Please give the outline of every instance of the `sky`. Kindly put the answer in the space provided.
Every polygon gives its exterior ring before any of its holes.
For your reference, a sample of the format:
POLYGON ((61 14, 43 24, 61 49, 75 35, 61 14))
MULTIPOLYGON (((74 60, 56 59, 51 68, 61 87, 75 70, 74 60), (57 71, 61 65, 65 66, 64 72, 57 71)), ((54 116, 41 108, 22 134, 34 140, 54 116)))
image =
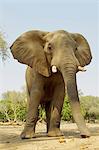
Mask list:
MULTIPOLYGON (((99 27, 98 29, 99 23, 99 1, 97 0, 79 0, 81 1, 75 0, 22 0, 0 0, 0 32, 2 32, 3 33, 8 44, 8 46, 10 46, 18 36, 25 32, 33 29, 47 31, 53 31, 62 29, 68 31, 68 32, 79 33, 81 34, 87 39, 91 49, 93 58, 91 64, 86 67, 87 71, 83 73, 82 72, 77 74, 77 82, 78 88, 79 90, 80 88, 84 95, 88 95, 99 96, 99 27)), ((15 60, 13 58, 10 52, 10 59, 7 60, 4 64, 0 61, 0 98, 3 92, 14 90, 20 90, 25 84, 25 71, 27 66, 19 63, 15 60)))

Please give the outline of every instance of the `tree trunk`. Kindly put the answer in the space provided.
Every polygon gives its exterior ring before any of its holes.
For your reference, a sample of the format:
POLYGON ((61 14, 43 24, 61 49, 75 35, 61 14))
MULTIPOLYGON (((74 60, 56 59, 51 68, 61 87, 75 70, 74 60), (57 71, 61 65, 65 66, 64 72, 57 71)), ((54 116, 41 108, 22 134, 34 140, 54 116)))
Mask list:
POLYGON ((11 121, 8 114, 6 110, 4 112, 7 120, 8 120, 9 123, 11 121))

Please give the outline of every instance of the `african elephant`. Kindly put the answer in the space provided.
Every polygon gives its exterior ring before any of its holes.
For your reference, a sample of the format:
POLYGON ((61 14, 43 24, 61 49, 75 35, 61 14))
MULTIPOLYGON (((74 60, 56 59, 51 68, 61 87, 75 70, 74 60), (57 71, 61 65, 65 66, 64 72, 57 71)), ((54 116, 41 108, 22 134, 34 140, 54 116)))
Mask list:
POLYGON ((78 93, 76 81, 76 74, 79 70, 84 71, 84 66, 90 64, 92 57, 89 45, 86 39, 80 34, 74 33, 70 33, 64 30, 60 30, 53 32, 45 32, 36 30, 32 30, 23 34, 14 42, 10 48, 13 55, 15 59, 16 59, 21 63, 28 65, 26 72, 26 79, 28 95, 28 104, 29 102, 28 110, 25 127, 21 135, 21 139, 35 137, 35 128, 37 120, 38 114, 38 108, 39 104, 44 104, 45 106, 47 122, 47 130, 48 136, 59 136, 63 134, 60 130, 60 126, 61 112, 63 104, 65 93, 67 93, 70 101, 71 106, 74 119, 80 131, 82 137, 89 137, 90 133, 87 128, 82 115, 80 111, 80 106, 78 93))

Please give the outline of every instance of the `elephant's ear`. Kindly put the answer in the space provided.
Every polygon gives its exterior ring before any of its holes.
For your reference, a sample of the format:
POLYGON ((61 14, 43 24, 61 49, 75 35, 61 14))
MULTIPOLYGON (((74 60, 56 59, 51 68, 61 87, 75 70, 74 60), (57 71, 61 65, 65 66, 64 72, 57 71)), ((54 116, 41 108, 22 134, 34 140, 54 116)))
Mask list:
POLYGON ((44 37, 47 33, 48 32, 34 31, 31 31, 27 32, 23 34, 18 38, 15 41, 10 48, 13 55, 15 59, 16 59, 21 63, 28 65, 33 68, 41 74, 47 77, 51 75, 50 74, 46 58, 43 48, 44 46, 43 35, 44 37))
POLYGON ((77 46, 75 51, 75 55, 77 58, 81 66, 83 66, 88 65, 91 61, 92 57, 89 45, 87 41, 81 34, 75 33, 76 34, 72 34, 73 39, 76 41, 77 46))

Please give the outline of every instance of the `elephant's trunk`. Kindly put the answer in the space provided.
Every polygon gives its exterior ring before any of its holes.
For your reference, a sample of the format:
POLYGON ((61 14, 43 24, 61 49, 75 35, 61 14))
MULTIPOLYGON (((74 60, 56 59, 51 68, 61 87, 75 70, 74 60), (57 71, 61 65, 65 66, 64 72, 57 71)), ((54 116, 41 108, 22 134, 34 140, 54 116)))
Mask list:
POLYGON ((66 67, 61 69, 61 72, 63 76, 65 84, 65 86, 67 89, 66 88, 68 96, 71 106, 73 115, 73 117, 80 131, 82 136, 84 137, 88 137, 90 134, 87 128, 85 123, 84 118, 81 113, 80 110, 80 105, 79 100, 77 87, 76 80, 76 68, 75 70, 73 66, 70 68, 71 67, 67 68, 66 67))

